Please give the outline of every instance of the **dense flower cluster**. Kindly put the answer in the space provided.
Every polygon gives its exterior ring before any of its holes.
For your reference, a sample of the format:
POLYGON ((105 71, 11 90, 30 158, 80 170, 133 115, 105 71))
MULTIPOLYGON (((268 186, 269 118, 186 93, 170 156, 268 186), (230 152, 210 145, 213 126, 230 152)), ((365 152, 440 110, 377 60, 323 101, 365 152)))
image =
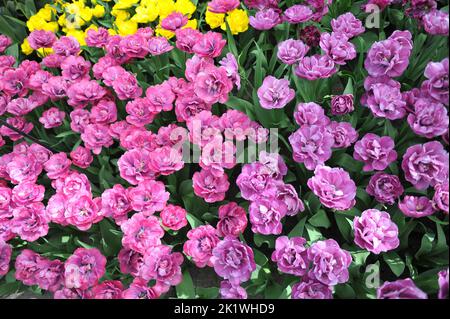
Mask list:
POLYGON ((401 2, 409 22, 400 28, 389 12, 376 31, 364 24, 370 6, 398 11, 399 1, 366 1, 362 8, 328 0, 285 1, 271 0, 140 0, 96 1, 74 0, 47 4, 31 15, 26 24, 29 33, 22 42, 0 33, 0 284, 14 282, 14 289, 24 291, 28 287, 58 299, 151 299, 163 297, 219 297, 230 300, 252 297, 282 297, 296 299, 324 299, 356 297, 387 299, 448 298, 448 261, 442 257, 448 249, 449 180, 449 58, 442 48, 448 45, 448 14, 436 0, 401 2), (368 263, 382 269, 380 287, 370 287, 365 284, 368 263), (218 279, 216 287, 197 287, 192 268, 218 279), (274 273, 284 276, 279 282, 274 273))

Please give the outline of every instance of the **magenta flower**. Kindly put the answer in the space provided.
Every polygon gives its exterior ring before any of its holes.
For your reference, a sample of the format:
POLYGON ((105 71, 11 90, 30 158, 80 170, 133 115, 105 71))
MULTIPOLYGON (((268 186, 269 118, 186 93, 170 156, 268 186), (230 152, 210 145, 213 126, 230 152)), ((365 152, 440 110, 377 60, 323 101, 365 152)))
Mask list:
POLYGON ((0 53, 3 53, 12 43, 12 39, 7 36, 2 34, 1 36, 0 34, 0 53))
POLYGON ((66 153, 58 153, 53 155, 52 155, 48 161, 44 163, 44 168, 47 173, 47 176, 51 179, 57 179, 63 177, 68 173, 71 163, 71 162, 67 157, 66 153))
POLYGON ((289 81, 285 79, 277 79, 272 76, 267 76, 264 80, 262 86, 258 89, 257 93, 261 106, 266 109, 277 109, 284 108, 295 96, 295 91, 289 88, 289 81))
POLYGON ((263 194, 268 193, 273 190, 275 186, 273 182, 272 173, 266 166, 259 162, 255 162, 250 164, 246 164, 243 166, 240 174, 237 178, 236 183, 239 188, 241 192, 241 196, 245 199, 253 201, 259 199, 263 194))
POLYGON ((342 34, 343 35, 350 39, 351 38, 359 35, 365 32, 365 28, 363 27, 362 22, 355 17, 350 11, 346 13, 341 15, 335 19, 331 19, 331 26, 334 33, 342 34))
POLYGON ((203 225, 196 228, 190 230, 187 235, 188 240, 184 243, 183 250, 186 255, 191 257, 196 266, 200 268, 213 265, 211 260, 212 256, 212 250, 216 247, 220 240, 218 236, 215 228, 209 225, 203 225))
POLYGON ((37 272, 38 274, 40 264, 44 261, 43 257, 29 249, 23 249, 17 257, 15 263, 15 279, 21 281, 24 285, 32 286, 37 284, 37 272))
POLYGON ((446 152, 441 143, 435 141, 434 141, 423 144, 419 144, 409 147, 403 157, 401 166, 405 175, 405 179, 415 186, 417 189, 421 190, 426 189, 430 186, 434 186, 445 181, 448 177, 449 173, 449 154, 446 152))
POLYGON ((91 67, 91 63, 80 56, 69 56, 63 60, 60 66, 62 71, 61 74, 63 78, 69 81, 78 81, 82 79, 89 80, 89 72, 91 67))
POLYGON ((354 45, 350 42, 346 36, 339 33, 333 33, 322 33, 320 40, 320 46, 324 53, 338 65, 345 65, 347 60, 353 60, 356 56, 356 50, 354 45))
POLYGON ((244 0, 245 5, 250 9, 256 9, 261 10, 267 8, 277 8, 279 0, 244 0))
POLYGON ((218 102, 223 103, 227 102, 229 94, 233 87, 232 81, 228 77, 226 70, 222 67, 218 68, 213 66, 209 66, 198 73, 195 79, 194 86, 194 91, 196 95, 200 98, 207 104, 214 104, 218 102))
MULTIPOLYGON (((11 197, 10 198, 15 205, 20 206, 25 206, 34 202, 40 202, 44 199, 45 187, 41 185, 36 184, 33 182, 26 181, 21 183, 13 188, 12 192, 10 192, 11 197)), ((8 194, 6 193, 5 201, 7 205, 9 201, 8 194)), ((2 210, 0 207, 0 211, 2 210)), ((1 187, 0 190, 1 193, 1 187)))
MULTIPOLYGON (((67 90, 67 97, 69 98, 67 102, 69 105, 75 108, 83 108, 89 104, 100 100, 106 94, 106 90, 102 87, 95 81, 90 81, 85 79, 78 82, 73 83, 67 90)), ((121 91, 116 91, 119 97, 121 91)))
MULTIPOLYGON (((6 176, 10 179, 13 184, 19 184, 25 181, 36 182, 37 178, 42 171, 42 164, 37 161, 36 157, 29 154, 12 154, 9 159, 5 164, 5 170, 6 176)), ((6 156, 4 155, 4 159, 6 160, 6 156)))
POLYGON ((257 30, 269 30, 273 28, 282 22, 279 9, 271 8, 265 8, 267 9, 260 10, 254 15, 256 16, 250 16, 249 18, 249 22, 252 27, 257 30))
POLYGON ((350 253, 340 248, 339 244, 334 239, 329 239, 327 240, 315 242, 308 250, 308 259, 312 262, 312 267, 309 272, 309 277, 318 281, 326 285, 333 286, 338 284, 347 282, 349 278, 349 273, 348 268, 353 260, 350 253))
POLYGON ((171 252, 172 248, 164 245, 158 245, 150 248, 146 253, 144 257, 144 262, 142 272, 142 278, 148 280, 155 280, 161 284, 168 286, 176 286, 181 282, 183 278, 180 267, 183 262, 183 255, 178 252, 171 252))
POLYGON ((283 176, 287 175, 287 167, 282 156, 280 154, 276 153, 267 153, 266 151, 262 151, 259 153, 259 157, 258 161, 263 164, 266 168, 268 168, 271 173, 272 177, 277 180, 281 180, 283 176))
POLYGON ((213 255, 211 259, 215 272, 221 277, 228 281, 233 285, 238 285, 242 282, 248 281, 250 278, 252 273, 256 270, 256 266, 252 249, 248 246, 244 244, 237 239, 231 237, 227 237, 219 243, 213 250, 213 255))
POLYGON ((142 88, 140 87, 136 77, 132 73, 124 72, 119 74, 117 78, 112 82, 112 86, 119 99, 122 100, 134 99, 140 97, 142 94, 142 88))
POLYGON ((201 57, 208 58, 206 57, 212 58, 219 57, 227 41, 222 38, 222 34, 216 32, 210 31, 202 35, 201 39, 193 46, 193 52, 201 57))
POLYGON ((325 110, 319 105, 313 102, 306 103, 299 103, 296 108, 294 112, 294 118, 298 125, 302 126, 305 125, 311 126, 314 125, 321 126, 325 126, 329 124, 330 120, 325 114, 325 110))
POLYGON ((117 184, 110 189, 104 191, 101 196, 101 209, 102 213, 106 216, 112 217, 119 225, 123 222, 127 220, 127 214, 132 210, 131 208, 130 199, 128 195, 128 190, 121 185, 117 184))
POLYGON ((444 182, 440 184, 436 184, 434 187, 435 193, 433 197, 433 202, 435 207, 443 211, 444 213, 448 214, 449 212, 449 183, 448 181, 444 181, 444 182))
POLYGON ((410 31, 399 31, 397 30, 386 40, 375 42, 369 50, 364 65, 370 76, 378 77, 381 76, 386 75, 390 77, 398 77, 405 71, 409 63, 409 59, 412 49, 412 37, 410 31))
POLYGON ((65 288, 87 289, 95 285, 104 274, 105 273, 106 259, 97 248, 88 249, 82 248, 77 248, 73 254, 69 257, 65 263, 65 271, 64 275, 65 279, 65 288))
POLYGON ((184 166, 184 162, 182 160, 182 154, 179 150, 175 149, 170 146, 163 146, 165 147, 158 148, 150 152, 149 165, 150 169, 154 172, 165 176, 170 175, 177 171, 181 170, 184 166))
POLYGON ((250 221, 252 225, 252 232, 266 235, 273 234, 277 235, 281 234, 282 230, 282 226, 281 219, 286 215, 287 211, 286 205, 282 202, 277 200, 261 198, 251 203, 249 209, 250 221))
POLYGON ((226 56, 219 61, 219 64, 226 70, 228 78, 232 81, 233 85, 236 85, 236 88, 239 90, 241 86, 241 80, 239 72, 239 66, 235 56, 231 53, 230 52, 226 54, 226 56))
POLYGON ((182 28, 182 27, 186 25, 188 21, 188 17, 183 15, 182 13, 177 12, 173 12, 163 19, 162 19, 161 23, 161 27, 166 30, 172 31, 172 32, 182 28))
POLYGON ((194 173, 193 178, 193 183, 194 193, 198 196, 204 199, 207 203, 211 203, 221 201, 225 199, 225 194, 229 188, 230 184, 228 180, 228 175, 224 174, 220 176, 214 175, 209 169, 203 169, 199 172, 194 173))
POLYGON ((438 102, 434 102, 428 99, 420 98, 414 103, 414 112, 408 115, 407 121, 411 128, 416 134, 429 138, 437 137, 444 134, 448 130, 449 120, 448 111, 444 105, 438 102))
POLYGON ((297 192, 292 184, 276 183, 276 199, 281 202, 285 205, 287 210, 285 215, 291 216, 295 216, 299 212, 304 211, 304 204, 298 196, 297 192))
POLYGON ((441 10, 432 10, 423 16, 422 21, 424 28, 426 32, 432 35, 437 35, 448 36, 449 32, 449 16, 448 12, 445 12, 441 10))
POLYGON ((364 171, 383 170, 388 167, 391 163, 397 159, 397 152, 394 150, 395 144, 391 137, 387 136, 380 137, 376 135, 371 133, 367 133, 362 139, 355 143, 353 157, 357 160, 362 162, 365 164, 363 168, 364 171))
POLYGON ((221 237, 228 237, 226 236, 238 237, 242 233, 243 233, 247 226, 247 218, 245 209, 239 206, 236 202, 231 202, 227 204, 220 206, 218 210, 219 218, 217 225, 217 235, 221 237))
POLYGON ((9 264, 11 259, 12 251, 12 246, 6 243, 0 238, 0 278, 7 274, 9 270, 9 264))
POLYGON ((63 286, 64 282, 64 263, 59 260, 55 259, 55 260, 42 259, 38 264, 39 269, 36 274, 36 283, 38 287, 44 290, 47 290, 51 292, 55 292, 63 286))
POLYGON ((85 168, 89 167, 93 160, 93 157, 89 149, 86 148, 82 146, 79 146, 69 154, 73 165, 83 168, 85 168))
POLYGON ((293 285, 292 289, 291 298, 294 299, 333 299, 332 287, 324 284, 318 281, 305 278, 299 283, 293 285))
POLYGON ((241 1, 237 0, 211 0, 208 4, 208 10, 214 13, 226 13, 231 11, 239 7, 241 1))
POLYGON ((155 172, 151 170, 149 160, 150 162, 150 152, 144 149, 134 149, 125 152, 119 159, 118 164, 120 176, 128 182, 133 185, 137 185, 138 183, 148 179, 153 179, 155 175, 155 172))
POLYGON ((385 282, 382 286, 377 289, 377 299, 428 299, 427 294, 418 288, 410 278, 406 278, 392 282, 385 282))
POLYGON ((322 165, 332 156, 332 147, 334 143, 334 138, 326 128, 322 126, 315 125, 307 126, 309 125, 304 125, 295 132, 289 136, 289 141, 293 149, 293 159, 299 163, 303 163, 308 170, 314 170, 318 165, 322 165))
POLYGON ((322 204, 327 207, 339 210, 347 210, 351 208, 355 205, 356 189, 356 185, 347 172, 341 168, 331 168, 327 166, 318 166, 314 172, 314 176, 309 179, 307 183, 308 186, 319 199, 322 204))
MULTIPOLYGON (((384 117, 390 120, 394 120, 403 118, 406 114, 406 104, 400 91, 400 86, 398 81, 395 86, 390 83, 386 83, 380 79, 375 79, 375 81, 379 80, 383 82, 371 84, 370 87, 370 91, 367 96, 367 99, 363 100, 363 104, 367 105, 376 117, 384 117)), ((370 82, 370 76, 365 80, 370 82)), ((366 81, 364 86, 366 87, 366 81)))
POLYGON ((369 209, 362 212, 360 217, 356 216, 353 221, 355 242, 358 246, 375 254, 379 254, 382 252, 386 252, 395 249, 399 246, 398 229, 397 225, 392 221, 388 213, 374 209, 369 209))
POLYGON ((88 124, 84 129, 81 135, 81 139, 83 140, 84 144, 87 149, 92 150, 93 153, 97 155, 101 153, 103 147, 108 147, 113 144, 113 140, 109 132, 109 127, 104 124, 88 124))
POLYGON ((151 247, 161 244, 161 239, 164 235, 164 231, 161 227, 157 218, 153 216, 146 217, 143 213, 137 213, 125 222, 121 224, 121 229, 123 233, 122 243, 125 248, 129 248, 143 254, 151 247))
POLYGON ((99 212, 100 204, 99 200, 93 200, 90 194, 78 194, 70 198, 66 203, 65 222, 71 225, 75 226, 79 229, 85 231, 90 229, 94 223, 96 223, 103 219, 103 215, 99 212))
POLYGON ((291 65, 300 62, 305 56, 309 49, 309 47, 300 40, 289 39, 284 41, 283 41, 278 44, 278 49, 277 56, 279 60, 286 64, 291 65))
POLYGON ((56 37, 54 33, 50 31, 40 30, 36 30, 31 32, 27 39, 29 43, 30 47, 36 50, 42 48, 51 48, 55 41, 56 41, 56 37))
POLYGON ((439 287, 438 298, 441 299, 448 299, 449 295, 449 270, 448 268, 444 270, 443 270, 438 273, 438 281, 439 287))
POLYGON ((131 206, 134 210, 142 213, 147 216, 152 215, 156 212, 163 210, 166 206, 166 204, 170 196, 169 192, 165 191, 165 185, 163 182, 151 180, 144 180, 135 187, 130 189, 128 193, 131 202, 131 206))
POLYGON ((151 54, 154 56, 158 56, 171 51, 173 48, 165 37, 158 37, 154 36, 156 37, 152 37, 147 41, 146 50, 151 54))
POLYGON ((307 249, 305 246, 306 240, 301 237, 295 237, 290 239, 286 236, 282 236, 277 238, 275 246, 275 251, 273 252, 271 257, 272 261, 276 262, 280 271, 287 274, 291 274, 297 276, 303 276, 308 272, 309 262, 307 254, 307 249))
POLYGON ((350 113, 354 111, 354 98, 352 94, 345 94, 343 95, 336 95, 332 97, 331 106, 331 111, 333 115, 344 115, 350 113))
POLYGON ((347 122, 340 122, 332 121, 328 128, 334 139, 334 143, 332 147, 335 148, 346 148, 350 146, 357 141, 358 137, 357 131, 353 128, 351 124, 347 122))
POLYGON ((65 112, 61 111, 57 108, 53 107, 43 112, 41 118, 40 116, 39 121, 43 124, 46 129, 57 127, 62 125, 65 116, 65 112))
POLYGON ((433 207, 433 203, 425 196, 418 197, 414 196, 405 196, 402 201, 399 201, 398 206, 405 216, 415 218, 419 218, 432 215, 435 211, 433 207))
POLYGON ((449 59, 445 58, 440 62, 430 62, 425 69, 424 75, 428 79, 422 83, 422 90, 426 91, 430 97, 443 104, 448 105, 449 101, 449 59))
POLYGON ((179 230, 187 225, 188 222, 186 218, 187 214, 186 210, 179 206, 169 204, 162 210, 160 214, 161 220, 162 225, 165 227, 175 231, 179 230))
POLYGON ((157 283, 152 287, 148 287, 148 281, 138 277, 136 277, 130 285, 128 289, 127 289, 122 292, 122 299, 158 299, 162 292, 168 288, 166 287, 161 287, 162 285, 157 283))
POLYGON ((201 40, 202 36, 202 33, 197 30, 190 28, 185 28, 183 29, 178 29, 175 31, 176 37, 176 47, 181 50, 188 53, 194 53, 193 48, 196 43, 201 40))
POLYGON ((296 75, 302 78, 309 80, 315 80, 319 79, 328 78, 332 76, 337 71, 335 67, 335 63, 329 56, 325 55, 314 55, 312 56, 307 56, 302 59, 299 64, 294 71, 296 75))
POLYGON ((404 191, 404 189, 401 182, 397 176, 379 172, 372 176, 366 189, 366 192, 370 195, 375 197, 378 202, 387 204, 391 205, 395 203, 396 199, 402 195, 404 191))
POLYGON ((283 20, 288 22, 291 24, 296 24, 304 22, 311 20, 313 16, 313 12, 312 11, 308 6, 302 5, 293 5, 284 11, 283 16, 283 20))
POLYGON ((95 285, 92 289, 93 299, 121 299, 123 290, 124 290, 122 282, 118 280, 106 280, 99 284, 95 285))
POLYGON ((247 299, 247 293, 245 289, 239 285, 235 285, 231 284, 229 280, 222 280, 220 284, 220 294, 222 299, 247 299))
POLYGON ((134 277, 140 277, 141 275, 144 255, 134 250, 127 248, 122 248, 119 252, 117 257, 119 262, 120 271, 124 274, 130 274, 134 277))
POLYGON ((91 47, 96 47, 101 48, 106 46, 108 42, 109 36, 108 30, 100 26, 97 30, 93 29, 91 29, 87 30, 85 40, 87 45, 91 47))

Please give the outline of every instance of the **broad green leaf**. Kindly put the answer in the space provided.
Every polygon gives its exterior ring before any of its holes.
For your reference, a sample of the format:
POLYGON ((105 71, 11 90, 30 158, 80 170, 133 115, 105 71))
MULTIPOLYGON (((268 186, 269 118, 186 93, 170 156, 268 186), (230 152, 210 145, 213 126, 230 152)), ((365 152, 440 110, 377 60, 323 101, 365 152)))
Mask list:
POLYGON ((192 299, 196 297, 196 294, 194 284, 191 276, 188 270, 183 271, 183 278, 182 282, 178 285, 176 287, 176 293, 178 298, 183 299, 192 299))
POLYGON ((326 212, 323 210, 319 210, 317 213, 310 218, 309 218, 308 222, 312 225, 318 227, 329 228, 331 225, 331 223, 328 217, 326 212))
POLYGON ((400 257, 397 253, 391 251, 382 255, 384 260, 388 265, 394 274, 398 277, 404 272, 405 268, 405 263, 400 257))

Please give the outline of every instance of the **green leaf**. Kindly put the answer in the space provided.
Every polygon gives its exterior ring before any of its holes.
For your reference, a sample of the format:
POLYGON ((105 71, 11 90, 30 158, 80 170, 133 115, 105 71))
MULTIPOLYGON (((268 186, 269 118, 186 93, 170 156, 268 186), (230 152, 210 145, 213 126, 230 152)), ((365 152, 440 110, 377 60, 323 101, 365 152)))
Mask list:
POLYGON ((182 282, 178 285, 176 287, 176 293, 178 298, 183 299, 194 299, 196 296, 195 289, 192 278, 188 270, 183 271, 183 278, 182 282))
POLYGON ((251 103, 235 96, 231 95, 228 97, 228 101, 224 104, 231 108, 242 112, 247 114, 251 119, 255 120, 255 116, 254 111, 255 106, 251 103))
POLYGON ((349 77, 347 84, 344 90, 343 94, 352 94, 353 96, 354 92, 353 83, 352 78, 349 77))
POLYGON ((256 245, 256 246, 260 247, 264 244, 268 244, 266 245, 270 248, 274 248, 275 246, 275 236, 270 236, 259 234, 254 234, 254 241, 256 245))
POLYGON ((255 263, 261 267, 262 267, 267 264, 268 260, 268 259, 265 254, 264 254, 260 251, 256 249, 253 249, 255 261, 255 263))
POLYGON ((398 277, 404 272, 405 268, 405 263, 400 257, 397 253, 391 251, 382 255, 384 260, 395 275, 398 277))
POLYGON ((79 133, 72 131, 65 131, 67 132, 63 132, 55 136, 56 138, 60 138, 72 135, 75 135, 79 133))
POLYGON ((218 297, 219 293, 219 288, 215 287, 206 288, 202 287, 197 287, 196 290, 199 299, 215 299, 218 297))
POLYGON ((114 226, 108 219, 104 219, 99 223, 100 229, 101 234, 103 239, 103 246, 105 253, 109 256, 113 256, 117 255, 121 248, 122 234, 121 232, 113 232, 116 230, 114 226))
POLYGON ((335 220, 338 226, 340 232, 344 238, 347 242, 353 242, 353 223, 351 219, 338 213, 335 213, 334 216, 335 216, 335 220))
POLYGON ((321 239, 322 239, 322 235, 321 232, 316 229, 316 228, 309 224, 306 224, 305 226, 308 234, 309 242, 312 243, 321 239))
POLYGON ((196 228, 204 224, 198 219, 194 216, 192 214, 188 213, 186 217, 191 227, 192 228, 196 228))
POLYGON ((430 232, 428 232, 424 234, 421 241, 421 245, 419 249, 415 255, 416 258, 419 259, 419 257, 430 252, 432 249, 432 244, 434 240, 435 236, 435 234, 430 232))
POLYGON ((367 258, 370 254, 370 252, 364 250, 361 250, 357 251, 352 251, 350 252, 352 256, 353 263, 358 266, 363 266, 365 263, 367 258))
POLYGON ((331 225, 331 223, 328 217, 326 212, 323 210, 319 210, 316 214, 311 217, 308 221, 311 225, 318 227, 329 228, 331 225))
POLYGON ((303 237, 303 234, 307 217, 305 217, 307 216, 303 217, 291 231, 288 235, 289 238, 296 237, 303 237))
POLYGON ((339 297, 341 299, 354 299, 356 296, 355 292, 352 287, 348 284, 340 284, 335 286, 335 295, 339 297))

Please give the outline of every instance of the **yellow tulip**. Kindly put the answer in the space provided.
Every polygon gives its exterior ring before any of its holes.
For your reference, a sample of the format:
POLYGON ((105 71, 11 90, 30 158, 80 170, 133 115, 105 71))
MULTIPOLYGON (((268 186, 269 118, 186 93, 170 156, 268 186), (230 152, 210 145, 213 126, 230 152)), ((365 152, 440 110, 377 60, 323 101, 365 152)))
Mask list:
POLYGON ((21 45, 21 51, 26 55, 30 55, 33 51, 33 50, 30 45, 28 41, 28 39, 25 39, 21 45))
MULTIPOLYGON (((226 19, 227 22, 230 28, 230 30, 233 35, 244 32, 248 30, 249 23, 249 19, 247 14, 246 11, 239 9, 234 9, 234 10, 228 13, 226 19)), ((221 26, 222 30, 226 31, 226 25, 224 22, 221 26)))
POLYGON ((224 22, 225 16, 225 14, 219 14, 213 13, 208 10, 207 9, 205 16, 205 20, 208 25, 213 29, 220 27, 224 22))

